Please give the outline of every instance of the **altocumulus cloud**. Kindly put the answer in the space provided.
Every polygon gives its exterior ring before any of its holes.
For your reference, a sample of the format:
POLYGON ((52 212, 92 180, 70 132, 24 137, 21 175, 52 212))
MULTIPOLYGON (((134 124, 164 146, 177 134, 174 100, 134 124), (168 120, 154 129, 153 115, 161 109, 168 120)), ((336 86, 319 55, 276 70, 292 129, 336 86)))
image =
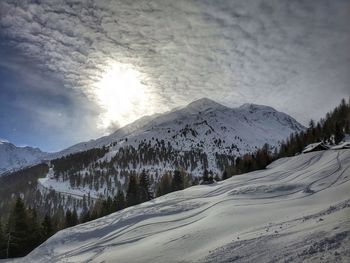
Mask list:
MULTIPOLYGON (((228 0, 174 1, 167 0, 133 1, 22 1, 2 0, 0 4, 0 18, 1 34, 5 40, 25 55, 38 60, 38 66, 45 72, 52 74, 63 83, 60 89, 72 89, 92 103, 94 110, 100 107, 94 96, 94 85, 101 77, 108 64, 114 62, 130 65, 140 73, 150 99, 145 109, 134 105, 133 116, 141 116, 146 113, 160 112, 187 103, 196 98, 209 97, 230 106, 235 106, 247 102, 267 104, 291 114, 304 123, 310 118, 319 118, 344 96, 349 96, 350 69, 350 1, 277 1, 252 0, 232 1, 228 0)), ((113 128, 119 123, 110 123, 113 128)))

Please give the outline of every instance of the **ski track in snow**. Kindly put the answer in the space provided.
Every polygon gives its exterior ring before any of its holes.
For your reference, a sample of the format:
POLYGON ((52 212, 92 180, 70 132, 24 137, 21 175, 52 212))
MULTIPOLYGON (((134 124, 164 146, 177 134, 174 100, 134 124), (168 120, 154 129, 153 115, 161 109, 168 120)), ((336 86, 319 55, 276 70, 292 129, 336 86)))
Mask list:
POLYGON ((157 262, 279 262, 350 262, 350 150, 327 151, 315 152, 278 160, 270 165, 267 169, 233 177, 227 180, 210 185, 204 185, 188 188, 121 211, 88 223, 64 230, 59 232, 26 257, 16 261, 21 262, 157 262))

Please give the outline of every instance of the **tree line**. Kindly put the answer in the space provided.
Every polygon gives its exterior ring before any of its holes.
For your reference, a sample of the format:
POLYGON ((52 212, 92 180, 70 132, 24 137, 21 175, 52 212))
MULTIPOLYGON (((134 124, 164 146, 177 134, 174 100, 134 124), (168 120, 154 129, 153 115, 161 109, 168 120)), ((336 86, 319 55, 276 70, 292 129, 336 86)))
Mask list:
MULTIPOLYGON (((60 230, 93 220, 121 210, 130 206, 136 205, 150 200, 154 198, 174 191, 181 190, 191 185, 191 181, 184 171, 175 170, 173 175, 167 174, 163 178, 159 184, 157 191, 154 193, 150 187, 149 176, 144 169, 139 176, 131 175, 129 180, 125 195, 122 190, 118 190, 117 194, 113 197, 108 197, 104 199, 98 199, 92 207, 84 206, 82 210, 79 214, 76 208, 68 209, 62 213, 56 213, 51 216, 48 212, 42 219, 34 208, 27 208, 21 197, 17 198, 12 208, 8 217, 4 222, 0 221, 0 258, 23 257, 46 240, 55 233, 60 230)), ((83 199, 83 204, 87 201, 83 199)))
POLYGON ((6 222, 0 222, 0 258, 20 257, 24 256, 51 236, 56 231, 51 221, 51 217, 47 215, 41 220, 39 219, 35 209, 26 208, 22 199, 18 197, 6 222))
POLYGON ((295 134, 291 134, 289 138, 284 142, 282 144, 276 158, 292 156, 299 153, 309 144, 322 141, 328 144, 337 144, 343 140, 345 134, 350 134, 350 97, 349 100, 342 99, 340 104, 331 111, 326 114, 325 118, 321 118, 316 124, 314 120, 310 120, 308 129, 295 134))
POLYGON ((301 153, 306 146, 312 143, 321 142, 332 145, 340 143, 344 138, 346 133, 350 135, 350 97, 347 102, 344 98, 341 100, 340 104, 331 111, 327 113, 325 117, 320 119, 316 124, 314 120, 310 120, 309 127, 305 130, 291 134, 287 140, 282 142, 279 148, 271 148, 267 143, 265 145, 254 153, 249 153, 235 159, 232 165, 226 165, 222 175, 222 179, 226 179, 232 176, 257 170, 267 168, 265 167, 278 158, 294 156, 301 153))
POLYGON ((166 173, 161 179, 155 192, 153 191, 150 184, 150 177, 144 169, 139 176, 131 175, 129 178, 128 186, 125 193, 119 189, 116 195, 112 198, 110 196, 104 199, 98 199, 94 204, 92 208, 81 212, 80 222, 85 222, 96 219, 121 210, 125 208, 139 204, 174 191, 182 190, 196 183, 196 180, 193 181, 184 171, 176 170, 172 173, 166 173))

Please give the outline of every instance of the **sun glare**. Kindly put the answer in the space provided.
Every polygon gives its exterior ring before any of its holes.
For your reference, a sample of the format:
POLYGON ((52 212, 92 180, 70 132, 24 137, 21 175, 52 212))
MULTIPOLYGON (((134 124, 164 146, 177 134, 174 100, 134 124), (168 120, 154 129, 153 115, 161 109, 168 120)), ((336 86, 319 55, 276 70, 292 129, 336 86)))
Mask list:
POLYGON ((146 103, 149 99, 146 92, 146 86, 141 83, 141 74, 130 66, 126 64, 114 63, 106 69, 100 81, 96 84, 95 91, 95 95, 100 105, 104 110, 100 117, 101 117, 99 125, 100 128, 107 128, 114 124, 122 126, 131 122, 145 114, 146 103))

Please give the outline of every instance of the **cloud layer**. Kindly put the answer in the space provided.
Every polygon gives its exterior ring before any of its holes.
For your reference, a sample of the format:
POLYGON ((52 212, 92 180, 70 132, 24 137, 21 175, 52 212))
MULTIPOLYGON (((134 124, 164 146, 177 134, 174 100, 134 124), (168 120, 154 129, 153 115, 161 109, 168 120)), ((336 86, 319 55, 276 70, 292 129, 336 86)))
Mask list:
MULTIPOLYGON (((102 77, 106 67, 114 63, 125 64, 140 73, 150 99, 146 106, 133 108, 131 120, 146 113, 161 112, 176 106, 186 104, 197 98, 208 97, 230 106, 237 106, 246 102, 252 102, 271 105, 292 115, 304 123, 310 118, 319 118, 343 97, 350 95, 350 5, 349 1, 263 1, 197 0, 185 1, 155 0, 145 1, 93 1, 89 0, 21 1, 4 0, 0 2, 0 23, 1 35, 8 45, 14 47, 27 57, 34 59, 42 72, 46 74, 53 74, 62 84, 63 93, 73 90, 82 96, 82 101, 90 101, 94 110, 103 111, 95 95, 94 86, 102 77)), ((119 123, 111 123, 112 128, 119 123)), ((9 66, 3 61, 3 66, 9 66)))

